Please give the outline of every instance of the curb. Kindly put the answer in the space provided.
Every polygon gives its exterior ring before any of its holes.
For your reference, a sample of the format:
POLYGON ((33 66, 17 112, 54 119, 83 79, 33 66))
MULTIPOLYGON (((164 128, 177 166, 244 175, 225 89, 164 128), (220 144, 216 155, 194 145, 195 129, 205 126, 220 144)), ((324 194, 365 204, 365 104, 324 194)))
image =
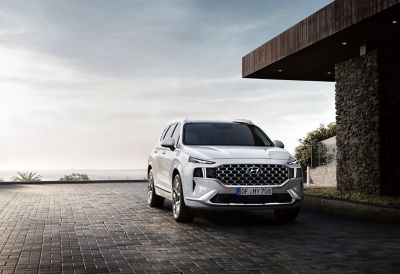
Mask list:
POLYGON ((343 215, 355 217, 361 217, 367 219, 379 220, 381 221, 396 222, 396 223, 400 222, 400 208, 396 208, 383 206, 351 201, 340 199, 329 198, 313 195, 306 194, 303 201, 302 206, 305 208, 317 210, 325 212, 333 213, 339 215, 343 215))
POLYGON ((147 181, 143 179, 139 179, 137 180, 100 180, 80 181, 58 181, 60 180, 54 181, 47 181, 27 182, 0 182, 0 186, 3 185, 28 185, 49 184, 88 184, 109 183, 142 183, 147 181))

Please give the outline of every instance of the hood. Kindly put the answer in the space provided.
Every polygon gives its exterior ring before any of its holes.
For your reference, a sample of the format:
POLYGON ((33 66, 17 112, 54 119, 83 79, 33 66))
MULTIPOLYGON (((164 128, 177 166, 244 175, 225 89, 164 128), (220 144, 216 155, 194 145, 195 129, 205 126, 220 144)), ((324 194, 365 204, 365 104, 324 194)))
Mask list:
POLYGON ((245 146, 185 146, 184 151, 190 155, 197 158, 205 160, 218 159, 270 159, 289 160, 290 153, 284 149, 276 147, 267 147, 245 146))

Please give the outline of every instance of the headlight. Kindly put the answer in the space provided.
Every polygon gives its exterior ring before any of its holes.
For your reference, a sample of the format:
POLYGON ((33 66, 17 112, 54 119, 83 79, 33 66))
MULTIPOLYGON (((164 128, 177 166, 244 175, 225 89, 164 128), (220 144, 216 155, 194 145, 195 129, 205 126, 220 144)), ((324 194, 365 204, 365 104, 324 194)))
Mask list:
POLYGON ((216 162, 205 160, 204 160, 196 158, 190 156, 189 158, 189 162, 195 163, 206 164, 213 164, 216 162))
POLYGON ((290 155, 288 160, 287 163, 287 164, 291 164, 289 165, 293 164, 297 164, 298 163, 297 160, 294 156, 290 155))

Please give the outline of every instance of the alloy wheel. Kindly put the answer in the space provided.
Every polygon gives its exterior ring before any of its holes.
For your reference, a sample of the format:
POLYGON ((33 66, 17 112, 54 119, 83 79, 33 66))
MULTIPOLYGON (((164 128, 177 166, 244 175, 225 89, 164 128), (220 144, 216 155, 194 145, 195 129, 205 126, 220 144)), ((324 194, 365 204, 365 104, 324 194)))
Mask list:
POLYGON ((152 172, 149 173, 148 186, 148 203, 150 204, 152 199, 154 188, 154 181, 153 177, 152 172))
POLYGON ((174 217, 176 218, 179 216, 181 203, 181 194, 180 185, 180 181, 178 176, 176 176, 174 180, 173 189, 172 201, 173 211, 174 217))

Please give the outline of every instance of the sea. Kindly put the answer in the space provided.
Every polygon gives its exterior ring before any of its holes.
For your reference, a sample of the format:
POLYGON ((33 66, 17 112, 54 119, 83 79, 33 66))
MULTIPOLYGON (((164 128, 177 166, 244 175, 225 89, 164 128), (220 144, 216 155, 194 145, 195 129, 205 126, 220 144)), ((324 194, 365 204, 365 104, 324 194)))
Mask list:
POLYGON ((27 171, 30 172, 34 172, 39 175, 43 181, 56 181, 63 177, 70 174, 75 173, 87 174, 91 180, 139 180, 146 179, 147 175, 147 170, 143 169, 90 169, 82 170, 76 169, 78 170, 0 170, 0 179, 7 181, 11 181, 18 171, 23 172, 27 171))

